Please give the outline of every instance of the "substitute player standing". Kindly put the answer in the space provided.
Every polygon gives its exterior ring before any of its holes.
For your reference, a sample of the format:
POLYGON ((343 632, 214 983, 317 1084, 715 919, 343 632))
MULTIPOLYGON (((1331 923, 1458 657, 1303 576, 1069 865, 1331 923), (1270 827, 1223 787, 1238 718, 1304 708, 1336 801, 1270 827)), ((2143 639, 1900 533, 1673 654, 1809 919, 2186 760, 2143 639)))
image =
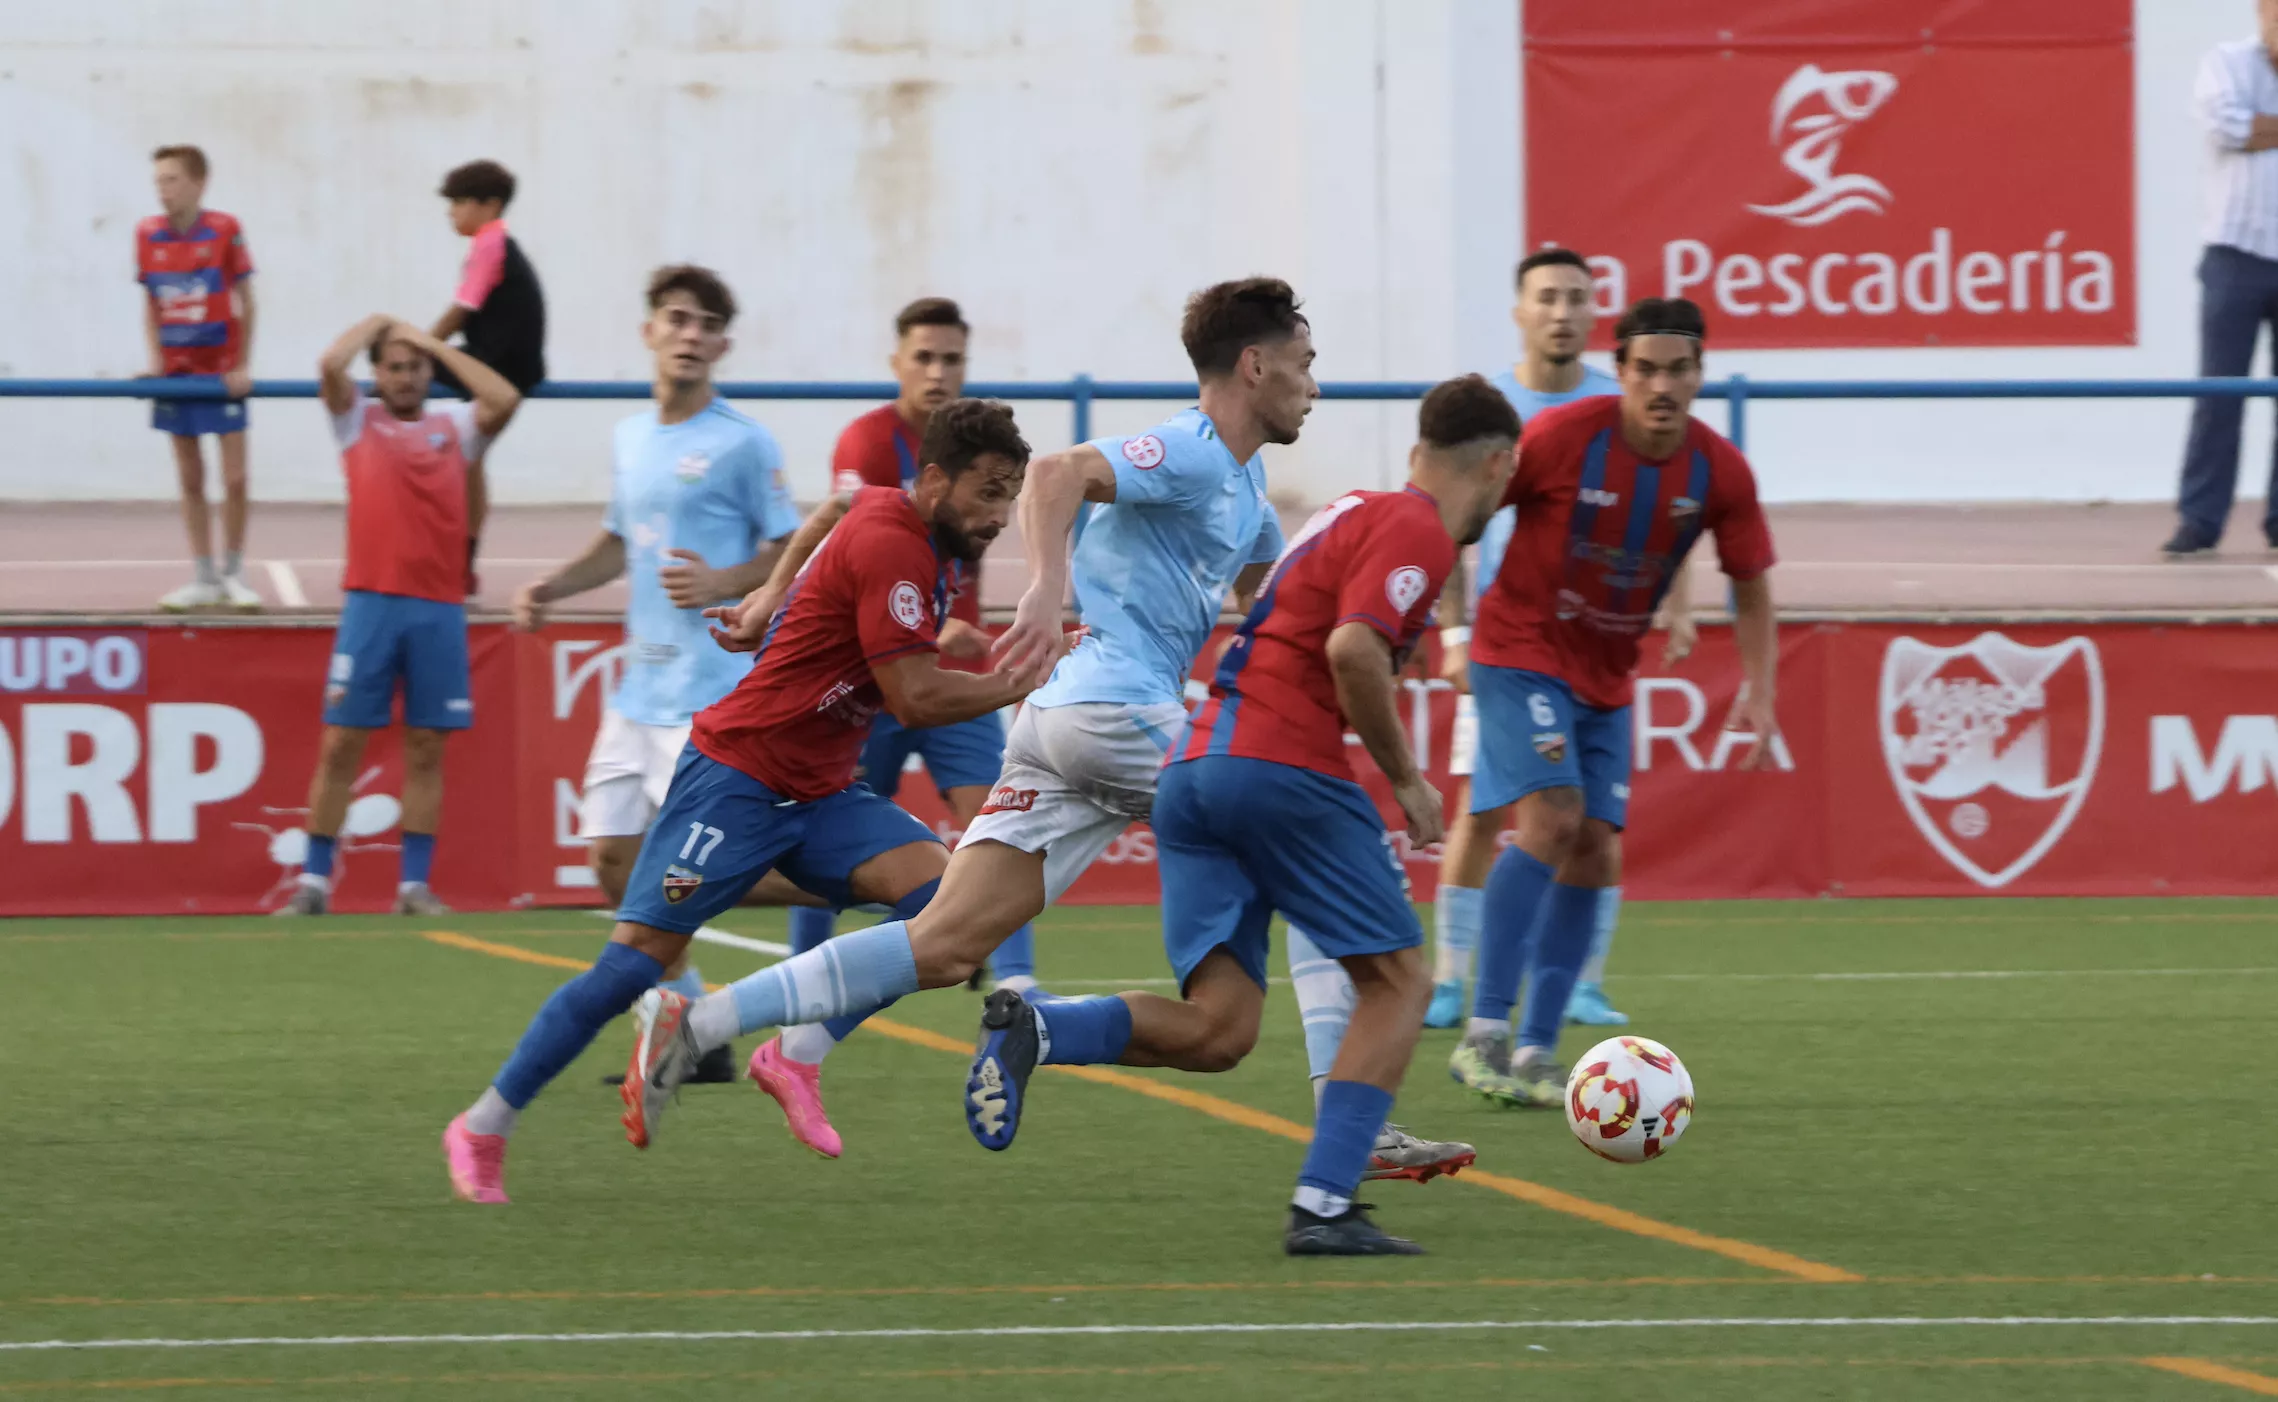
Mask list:
MULTIPOLYGON (((900 388, 896 400, 858 417, 843 430, 833 455, 834 489, 842 494, 870 485, 907 489, 918 475, 918 446, 931 412, 960 395, 966 374, 969 328, 956 301, 930 296, 908 304, 895 317, 896 348, 889 362, 900 388)), ((912 731, 883 713, 873 723, 857 774, 878 794, 895 798, 909 758, 920 756, 960 831, 972 825, 998 774, 1004 754, 1004 728, 998 716, 981 716, 954 726, 912 731)), ((959 573, 939 640, 943 667, 986 672, 989 641, 981 626, 978 574, 959 573)), ((989 958, 998 981, 1022 988, 1035 986, 1032 928, 1025 924, 989 958)), ((812 1025, 785 1033, 783 1053, 800 1064, 816 1064, 847 1028, 812 1025)), ((792 949, 801 953, 833 935, 834 917, 827 909, 795 908, 789 912, 792 949)))
POLYGON ((1478 985, 1468 1031, 1449 1063, 1454 1079, 1502 1103, 1549 1107, 1563 1103, 1566 1075, 1554 1053, 1573 981, 1591 939, 1602 890, 1618 882, 1630 778, 1632 685, 1641 639, 1691 547, 1704 531, 1715 535, 1721 569, 1730 576, 1744 683, 1730 726, 1754 735, 1742 769, 1762 764, 1775 735, 1776 623, 1767 573, 1775 559, 1752 473, 1739 450, 1688 412, 1701 384, 1704 322, 1698 307, 1684 299, 1646 299, 1625 311, 1614 332, 1621 397, 1583 401, 1546 411, 1528 423, 1506 501, 1518 510, 1513 539, 1481 600, 1470 651, 1470 677, 1479 712, 1479 746, 1469 805, 1476 814, 1516 803, 1517 837, 1497 860, 1487 885, 1478 985), (1532 970, 1515 1048, 1510 1020, 1521 973, 1532 970))
MULTIPOLYGON (((1467 573, 1460 559, 1440 597, 1442 655, 1441 676, 1459 690, 1450 762, 1450 775, 1466 777, 1465 795, 1443 845, 1435 905, 1435 989, 1425 1025, 1437 1028, 1456 1027, 1463 1017, 1465 985, 1478 939, 1483 886, 1510 815, 1506 809, 1474 815, 1466 812, 1477 729, 1475 704, 1468 690, 1466 663, 1472 609, 1479 582, 1492 578, 1512 530, 1513 511, 1499 510, 1478 543, 1476 569, 1467 573)), ((1511 369, 1490 378, 1525 422, 1544 409, 1582 398, 1619 394, 1618 381, 1580 359, 1596 318, 1593 280, 1585 259, 1573 250, 1552 247, 1532 252, 1517 264, 1512 318, 1520 333, 1523 357, 1511 369)), ((1595 1015, 1584 990, 1577 986, 1577 1014, 1595 1015)), ((1618 907, 1618 888, 1612 888, 1606 904, 1618 907)), ((1610 941, 1611 922, 1601 920, 1610 941)))
MULTIPOLYGON (((1521 425, 1509 403, 1478 375, 1440 384, 1425 397, 1404 491, 1350 493, 1321 510, 1288 545, 1214 673, 1210 693, 1170 752, 1152 812, 1163 888, 1163 933, 1181 997, 1129 992, 1101 1002, 1114 1023, 1111 1034, 1053 1058, 1213 1072, 1232 1069, 1255 1046, 1266 995, 1269 923, 1277 910, 1350 975, 1358 994, 1317 1107, 1316 1126, 1290 1214, 1285 1246, 1290 1255, 1416 1254, 1418 1247, 1380 1232, 1353 1201, 1419 1037, 1429 982, 1403 864, 1372 799, 1354 778, 1343 737, 1350 726, 1388 780, 1416 846, 1440 839, 1444 801, 1420 771, 1399 717, 1398 674, 1427 625, 1458 545, 1474 542, 1503 495, 1521 425)), ((1001 1149, 1013 1138, 1049 1019, 1009 988, 989 995, 967 1117, 984 1146, 1001 1149)))
MULTIPOLYGON (((629 573, 623 672, 605 707, 580 788, 579 825, 598 884, 612 909, 620 904, 645 831, 661 806, 696 713, 727 695, 751 668, 748 655, 726 651, 713 643, 702 610, 744 596, 764 583, 785 538, 800 524, 783 475, 781 451, 770 432, 717 397, 712 370, 732 347, 729 331, 738 309, 730 290, 713 271, 689 264, 658 268, 648 280, 642 340, 653 356, 653 407, 618 423, 614 432, 611 497, 601 530, 581 554, 518 591, 513 606, 518 627, 541 628, 550 606, 629 573)), ((705 988, 697 971, 684 961, 667 981, 696 997, 705 988)), ((725 1048, 695 1079, 732 1081, 734 1070, 725 1048)))
MULTIPOLYGON (((639 1033, 622 1095, 629 1138, 644 1147, 695 1057, 667 1084, 650 1076, 658 1047, 686 1044, 688 1000, 656 985, 701 925, 735 904, 771 869, 840 906, 878 901, 905 917, 923 906, 937 888, 947 855, 935 835, 911 814, 854 781, 853 771, 870 719, 883 707, 915 727, 952 723, 1011 704, 1034 685, 1034 672, 1006 666, 982 677, 939 668, 934 640, 947 605, 949 560, 976 562, 1010 517, 1029 452, 1006 405, 967 400, 944 407, 929 422, 919 481, 910 492, 866 487, 799 576, 781 613, 739 618, 727 639, 758 657, 730 695, 698 714, 663 807, 640 851, 614 933, 593 967, 554 992, 479 1101, 446 1128, 442 1144, 455 1190, 472 1202, 502 1202, 505 1145, 521 1110, 617 1016, 640 1000, 639 1033)), ((840 955, 849 935, 801 957, 824 981, 873 1006, 892 977, 840 955)), ((730 1026, 707 1045, 730 1041, 738 1000, 724 993, 694 1006, 730 1026)), ((821 989, 802 989, 804 1008, 822 1002, 821 989)))
POLYGON ((346 595, 328 671, 319 758, 310 788, 307 853, 296 890, 279 915, 321 915, 327 908, 337 834, 371 733, 390 724, 398 689, 403 695, 404 777, 397 913, 445 913, 428 885, 442 798, 442 758, 446 736, 473 723, 465 612, 470 570, 470 503, 480 498, 481 452, 519 407, 520 395, 500 375, 409 323, 377 314, 344 332, 320 358, 320 392, 341 450, 347 493, 346 595), (474 391, 474 402, 428 406, 432 366, 445 363, 474 391), (357 354, 369 351, 376 399, 365 396, 348 373, 357 354))
POLYGON ((146 293, 144 322, 151 377, 219 376, 226 400, 159 399, 153 403, 152 427, 171 436, 183 516, 194 559, 195 578, 161 598, 159 607, 171 612, 222 605, 245 611, 259 610, 263 601, 241 578, 248 512, 247 403, 256 308, 252 284, 253 267, 242 229, 233 215, 201 208, 209 166, 200 147, 170 144, 153 152, 154 178, 163 213, 139 222, 136 232, 136 274, 146 293), (199 438, 210 433, 217 438, 223 498, 221 514, 224 554, 217 569, 199 438))

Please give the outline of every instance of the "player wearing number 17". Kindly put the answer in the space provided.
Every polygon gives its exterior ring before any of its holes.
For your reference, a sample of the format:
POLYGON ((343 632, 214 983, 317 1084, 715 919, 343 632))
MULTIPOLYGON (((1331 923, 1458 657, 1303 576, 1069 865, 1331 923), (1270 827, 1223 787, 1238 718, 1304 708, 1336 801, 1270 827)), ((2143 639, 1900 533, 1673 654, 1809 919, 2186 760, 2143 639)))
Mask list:
POLYGON ((1627 309, 1614 330, 1620 397, 1587 399, 1545 411, 1528 420, 1505 501, 1516 508, 1516 527, 1495 577, 1482 593, 1470 647, 1470 678, 1479 717, 1479 742, 1470 795, 1474 814, 1516 804, 1517 837, 1496 861, 1485 890, 1477 989, 1466 1037, 1450 1060, 1450 1075, 1470 1089, 1504 1104, 1548 1107, 1563 1104, 1566 1076, 1554 1053, 1570 995, 1592 939, 1602 890, 1617 883, 1629 794, 1632 686, 1642 638, 1687 554, 1703 533, 1713 533, 1721 568, 1731 579, 1744 686, 1729 726, 1755 738, 1742 768, 1758 768, 1775 740, 1776 623, 1767 575, 1775 557, 1750 468, 1736 447, 1689 413, 1702 382, 1704 322, 1698 307, 1683 299, 1646 299, 1627 309), (1523 974, 1529 982, 1514 1051, 1511 1020, 1523 974))

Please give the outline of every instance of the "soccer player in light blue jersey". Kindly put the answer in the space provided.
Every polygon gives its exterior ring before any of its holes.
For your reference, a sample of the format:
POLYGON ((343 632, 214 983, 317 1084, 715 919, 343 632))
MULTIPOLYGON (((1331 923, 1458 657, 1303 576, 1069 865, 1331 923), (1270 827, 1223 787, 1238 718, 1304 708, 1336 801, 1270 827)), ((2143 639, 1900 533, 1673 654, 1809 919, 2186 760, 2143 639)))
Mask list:
MULTIPOLYGON (((1467 787, 1443 847, 1435 902, 1435 989, 1425 1025, 1441 1029, 1459 1026, 1468 1006, 1464 991, 1481 930, 1483 887, 1511 812, 1469 813, 1468 782, 1477 742, 1477 715, 1468 687, 1469 624, 1481 585, 1494 577, 1512 532, 1515 510, 1498 510, 1478 544, 1476 564, 1467 581, 1461 563, 1441 596, 1442 678, 1458 688, 1457 715, 1450 753, 1450 774, 1466 778, 1467 787)), ((1512 317, 1521 335, 1522 358, 1514 367, 1490 378, 1525 421, 1544 409, 1577 399, 1620 393, 1617 379, 1580 359, 1596 317, 1592 276, 1582 255, 1556 247, 1537 250, 1518 263, 1512 317)), ((1616 1024, 1628 1020, 1606 1004, 1599 984, 1621 897, 1618 886, 1604 892, 1596 939, 1583 978, 1576 986, 1569 1015, 1592 1024, 1616 1024)))
MULTIPOLYGON (((659 268, 648 285, 643 339, 654 355, 654 406, 620 422, 614 432, 612 493, 601 531, 582 554, 518 591, 513 605, 517 623, 526 630, 541 627, 550 604, 629 576, 622 678, 608 699, 582 782, 579 821, 596 881, 613 907, 623 900, 626 880, 689 736, 692 716, 733 689, 751 665, 751 654, 726 651, 710 639, 704 608, 739 599, 766 581, 784 540, 800 523, 783 477, 781 452, 768 430, 720 400, 712 384, 712 367, 728 352, 735 302, 724 282, 703 267, 659 268)), ((697 972, 685 961, 668 973, 672 986, 697 997, 704 990, 697 972)), ((733 1081, 733 1063, 724 1047, 695 1080, 733 1081)))

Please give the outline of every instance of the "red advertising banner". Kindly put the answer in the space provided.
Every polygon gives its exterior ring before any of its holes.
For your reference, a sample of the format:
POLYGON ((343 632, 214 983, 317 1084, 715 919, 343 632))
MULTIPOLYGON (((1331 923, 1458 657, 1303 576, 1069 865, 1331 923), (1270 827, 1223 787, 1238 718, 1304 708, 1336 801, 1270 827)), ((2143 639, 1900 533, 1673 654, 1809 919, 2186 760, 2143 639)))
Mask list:
MULTIPOLYGON (((2278 769, 2278 642, 2268 627, 2105 624, 2008 627, 1793 624, 1782 633, 1781 740, 1770 770, 1740 772, 1747 739, 1721 730, 1740 678, 1729 634, 1712 630, 1686 664, 1641 679, 1633 712, 1635 768, 1626 882, 1637 898, 2018 894, 2046 895, 2267 894, 2278 892, 2278 846, 2268 840, 2278 769)), ((0 914, 255 913, 277 907, 299 864, 330 632, 319 628, 0 629, 0 910, 0 914)), ((474 629, 476 729, 451 743, 434 886, 464 909, 594 901, 574 820, 579 775, 616 667, 616 629, 567 626, 529 637, 489 623, 474 629)), ((365 760, 340 846, 338 909, 382 909, 394 889, 401 785, 400 749, 383 735, 365 760)), ((1137 826, 1070 893, 1079 902, 1153 902, 1158 894, 1151 834, 1137 826)), ((1405 681, 1412 741, 1452 804, 1459 786, 1445 774, 1455 697, 1442 683, 1405 681)), ((913 810, 950 836, 930 786, 913 774, 903 791, 913 810)), ((1438 851, 1405 851, 1419 898, 1430 898, 1438 851)), ((1389 794, 1356 744, 1353 758, 1390 814, 1389 794)))
POLYGON ((2132 344, 2135 340, 2132 0, 1639 0, 1597 5, 1535 1, 1524 6, 1525 222, 1529 246, 1558 243, 1589 255, 1606 312, 1646 296, 1689 296, 1708 312, 1713 345, 1742 348, 2132 344))

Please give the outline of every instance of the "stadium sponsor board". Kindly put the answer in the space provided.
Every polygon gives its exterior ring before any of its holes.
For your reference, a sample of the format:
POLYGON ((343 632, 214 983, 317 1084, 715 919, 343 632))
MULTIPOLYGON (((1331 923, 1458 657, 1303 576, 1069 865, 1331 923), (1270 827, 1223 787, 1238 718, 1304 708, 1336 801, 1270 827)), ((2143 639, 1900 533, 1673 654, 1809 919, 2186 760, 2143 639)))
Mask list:
MULTIPOLYGON (((1783 630, 1779 709, 1784 730, 1766 768, 1742 771, 1753 738, 1726 730, 1741 677, 1729 631, 1709 629, 1692 659, 1640 678, 1632 712, 1634 771, 1626 882, 1636 896, 2271 894, 2278 891, 2278 855, 2266 838, 2278 783, 2278 659, 2266 627, 2114 624, 2016 627, 1797 624, 1783 630)), ((0 630, 0 658, 50 657, 53 638, 77 638, 54 685, 0 690, 0 915, 259 912, 281 905, 305 849, 306 797, 331 640, 321 629, 189 627, 148 630, 0 630), (107 638, 109 690, 81 688, 107 638)), ((619 664, 621 633, 601 626, 564 626, 530 637, 487 623, 472 630, 476 730, 450 742, 435 887, 461 908, 594 902, 574 818, 584 761, 619 664)), ((336 909, 381 910, 394 892, 402 770, 398 741, 383 735, 371 747, 341 834, 336 909)), ((1461 784, 1446 775, 1456 698, 1426 662, 1401 682, 1418 757, 1454 806, 1461 784)), ((1152 833, 1135 825, 1071 892, 1077 902, 1152 902, 1158 894, 1152 833)), ((930 783, 904 783, 906 804, 947 840, 956 835, 930 783)), ((1419 899, 1431 898, 1438 854, 1395 841, 1419 899)), ((1388 818, 1397 818, 1388 790, 1356 741, 1347 751, 1388 818)))
POLYGON ((1589 256, 1605 313, 1646 296, 1689 296, 1706 309, 1717 346, 2131 345, 2135 339, 2131 0, 1635 0, 1616 6, 1530 4, 1524 8, 1525 210, 1528 244, 1562 243, 1589 256))

